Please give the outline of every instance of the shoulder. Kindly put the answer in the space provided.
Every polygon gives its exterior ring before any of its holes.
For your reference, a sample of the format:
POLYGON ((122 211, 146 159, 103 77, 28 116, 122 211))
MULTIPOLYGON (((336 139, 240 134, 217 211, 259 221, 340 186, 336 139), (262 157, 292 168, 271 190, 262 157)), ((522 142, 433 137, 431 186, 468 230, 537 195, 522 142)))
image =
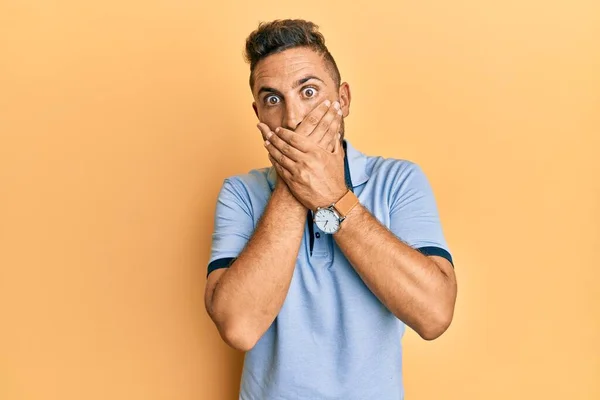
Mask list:
POLYGON ((252 209, 264 207, 271 194, 271 189, 269 176, 270 168, 253 169, 247 173, 232 175, 224 179, 219 196, 219 201, 225 201, 230 200, 234 201, 240 206, 247 210, 249 214, 253 213, 252 209))
POLYGON ((223 184, 224 186, 228 186, 232 189, 241 192, 245 192, 248 194, 260 190, 269 189, 269 181, 268 177, 270 168, 260 168, 251 170, 247 173, 232 175, 225 178, 223 184))
POLYGON ((367 156, 367 170, 371 180, 373 179, 391 189, 398 190, 405 190, 415 186, 419 187, 423 185, 428 185, 427 177, 421 166, 416 162, 411 160, 398 158, 386 158, 379 156, 367 156))

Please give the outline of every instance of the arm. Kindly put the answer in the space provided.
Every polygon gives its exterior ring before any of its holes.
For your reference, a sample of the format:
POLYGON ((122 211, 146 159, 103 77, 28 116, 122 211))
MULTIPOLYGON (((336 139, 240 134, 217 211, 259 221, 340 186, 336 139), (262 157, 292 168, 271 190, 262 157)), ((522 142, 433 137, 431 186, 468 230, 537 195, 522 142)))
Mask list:
MULTIPOLYGON (((276 188, 253 234, 252 220, 247 209, 247 201, 237 196, 232 188, 223 187, 217 208, 213 250, 220 254, 237 255, 235 261, 226 269, 218 269, 209 274, 205 292, 205 305, 208 313, 217 327, 222 338, 231 346, 243 351, 250 350, 274 321, 282 306, 290 285, 306 221, 307 210, 293 195, 284 181, 278 178, 276 188)), ((336 109, 326 101, 314 109, 300 125, 296 132, 306 137, 310 136, 309 140, 324 151, 331 152, 338 133, 341 118, 336 109)), ((269 127, 261 122, 258 126, 265 138, 273 134, 269 127)))
POLYGON ((439 256, 426 256, 401 241, 391 232, 383 226, 363 207, 359 204, 349 214, 334 237, 341 250, 368 287, 388 309, 425 339, 430 340, 437 338, 448 328, 452 319, 457 289, 456 281, 453 268, 449 261, 439 256))
POLYGON ((215 270, 208 277, 205 295, 205 303, 207 311, 225 342, 238 350, 249 351, 272 323, 281 308, 290 284, 306 220, 306 209, 293 197, 286 185, 279 182, 254 233, 244 249, 229 268, 215 270))
MULTIPOLYGON (((432 191, 422 171, 415 164, 404 170, 407 174, 405 182, 409 189, 401 192, 399 188, 393 190, 393 200, 390 211, 390 232, 385 228, 363 207, 359 205, 352 210, 334 237, 346 257, 369 288, 387 308, 425 339, 435 339, 446 330, 452 319, 457 289, 453 267, 445 258, 437 256, 427 257, 413 248, 426 247, 444 248, 444 241, 432 191)), ((280 155, 274 164, 292 192, 306 207, 311 209, 338 201, 346 192, 343 167, 343 151, 337 146, 333 153, 326 153, 312 145, 304 138, 288 130, 281 130, 270 139, 273 148, 268 151, 280 155)), ((395 181, 404 181, 399 176, 395 181)))

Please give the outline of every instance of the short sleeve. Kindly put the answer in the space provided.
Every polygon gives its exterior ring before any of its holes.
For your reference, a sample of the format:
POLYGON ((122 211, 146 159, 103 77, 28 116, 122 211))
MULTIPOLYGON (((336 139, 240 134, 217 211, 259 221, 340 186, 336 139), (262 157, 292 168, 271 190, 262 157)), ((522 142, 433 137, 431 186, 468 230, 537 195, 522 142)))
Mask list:
POLYGON ((241 183, 235 179, 231 178, 225 180, 218 196, 214 221, 214 230, 212 236, 211 254, 209 262, 207 275, 216 269, 229 267, 245 247, 253 232, 254 226, 249 195, 241 183))
POLYGON ((437 207, 432 188, 426 176, 420 167, 414 163, 408 162, 408 168, 402 168, 397 180, 398 184, 392 194, 390 210, 390 230, 402 241, 426 255, 434 255, 444 257, 453 265, 452 258, 443 233, 437 207))

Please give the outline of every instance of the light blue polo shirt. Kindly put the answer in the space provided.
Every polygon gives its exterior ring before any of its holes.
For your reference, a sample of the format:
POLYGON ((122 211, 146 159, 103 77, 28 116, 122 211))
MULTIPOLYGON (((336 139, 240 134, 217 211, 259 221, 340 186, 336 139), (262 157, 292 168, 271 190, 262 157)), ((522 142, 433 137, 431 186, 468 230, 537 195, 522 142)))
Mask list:
MULTIPOLYGON (((398 400, 404 398, 401 339, 406 327, 370 291, 350 264, 331 236, 320 231, 308 218, 288 294, 276 319, 254 347, 245 356, 239 398, 243 400, 311 400, 332 399, 355 400, 398 400)), ((346 185, 355 192, 361 204, 402 241, 428 255, 438 255, 452 261, 442 230, 433 193, 426 177, 418 165, 410 161, 367 156, 356 150, 344 140, 346 185)), ((250 238, 268 202, 275 184, 276 172, 273 167, 254 170, 226 179, 218 196, 211 254, 208 271, 229 266, 241 252, 250 238)))

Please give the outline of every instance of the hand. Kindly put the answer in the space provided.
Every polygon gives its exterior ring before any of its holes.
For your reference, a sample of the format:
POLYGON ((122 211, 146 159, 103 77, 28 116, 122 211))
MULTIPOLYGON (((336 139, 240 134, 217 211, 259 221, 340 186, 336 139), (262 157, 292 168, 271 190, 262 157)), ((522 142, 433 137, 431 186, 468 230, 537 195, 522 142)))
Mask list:
MULTIPOLYGON (((329 100, 325 100, 304 117, 303 121, 298 126, 295 132, 304 136, 310 137, 317 144, 328 151, 333 151, 335 144, 340 138, 338 135, 342 119, 342 114, 340 110, 339 103, 334 102, 333 106, 329 100)), ((265 124, 261 122, 257 126, 261 133, 264 141, 266 141, 268 135, 273 131, 265 124)))
POLYGON ((332 152, 326 150, 315 143, 311 138, 283 128, 277 128, 275 133, 269 133, 265 145, 269 153, 269 158, 276 169, 279 177, 285 182, 298 201, 311 210, 337 202, 347 191, 344 174, 344 152, 341 147, 338 134, 335 135, 337 138, 332 152))

